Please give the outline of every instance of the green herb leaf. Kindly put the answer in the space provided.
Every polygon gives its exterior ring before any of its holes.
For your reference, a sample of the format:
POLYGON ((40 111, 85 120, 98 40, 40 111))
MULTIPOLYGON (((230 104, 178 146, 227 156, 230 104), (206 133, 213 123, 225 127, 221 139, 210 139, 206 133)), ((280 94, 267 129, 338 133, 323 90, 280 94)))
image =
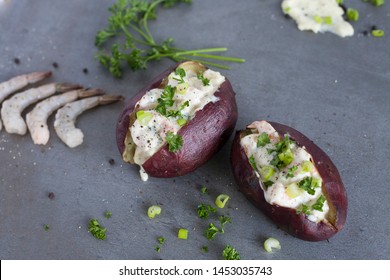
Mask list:
POLYGON ((107 219, 112 217, 112 215, 111 211, 106 211, 105 216, 107 219))
POLYGON ((253 155, 252 154, 249 158, 249 162, 252 167, 255 171, 258 171, 255 160, 253 155))
POLYGON ((97 219, 91 219, 89 223, 89 230, 94 237, 98 239, 103 240, 106 238, 106 228, 101 227, 97 219))
POLYGON ((234 62, 244 62, 244 59, 216 55, 211 53, 228 51, 226 48, 214 48, 187 50, 180 49, 173 46, 174 39, 170 38, 164 40, 160 43, 156 42, 149 28, 148 22, 157 18, 157 8, 161 6, 166 8, 170 8, 179 3, 191 3, 191 0, 152 0, 148 1, 136 0, 117 0, 117 2, 108 9, 110 13, 107 26, 96 33, 95 44, 99 50, 96 56, 101 65, 108 69, 113 76, 119 78, 123 77, 124 70, 127 66, 134 71, 147 68, 148 61, 158 61, 162 58, 169 58, 175 61, 196 60, 201 61, 202 63, 226 69, 230 67, 207 60, 214 60, 234 62))
POLYGON ((268 134, 264 132, 261 134, 260 134, 257 140, 257 147, 263 147, 267 144, 270 143, 270 139, 268 134))
POLYGON ((220 232, 220 229, 216 227, 213 223, 210 223, 208 226, 207 231, 206 229, 205 235, 208 240, 212 240, 214 239, 216 234, 220 232))
POLYGON ((198 205, 197 210, 198 216, 203 219, 207 219, 208 218, 210 213, 214 213, 218 210, 216 208, 212 207, 213 206, 207 204, 201 203, 202 204, 198 205))
POLYGON ((199 80, 201 80, 204 86, 209 86, 210 84, 210 80, 204 77, 202 73, 199 73, 201 74, 197 74, 199 75, 197 76, 199 80))
POLYGON ((305 204, 301 204, 297 209, 296 212, 298 215, 302 213, 307 214, 305 215, 310 215, 311 211, 310 212, 310 208, 309 206, 305 204))
POLYGON ((183 144, 182 136, 177 134, 175 134, 172 132, 167 132, 166 136, 166 140, 168 144, 168 148, 170 152, 175 152, 181 149, 183 144))
POLYGON ((315 186, 312 184, 313 178, 309 176, 303 179, 298 183, 298 187, 304 190, 311 195, 314 195, 315 193, 315 188, 318 186, 315 186))
POLYGON ((313 211, 314 210, 321 211, 321 212, 323 211, 323 207, 324 203, 326 200, 325 196, 321 195, 317 200, 312 206, 313 211))
POLYGON ((176 67, 175 74, 179 76, 181 78, 177 78, 175 77, 172 79, 179 81, 179 83, 183 83, 185 82, 184 79, 185 75, 186 77, 186 73, 184 69, 180 67, 178 67, 177 69, 176 67))
POLYGON ((165 238, 163 237, 159 237, 157 240, 159 244, 163 245, 165 242, 165 238))
POLYGON ((48 224, 44 224, 46 225, 43 225, 43 227, 45 231, 49 231, 50 227, 48 224))
POLYGON ((287 172, 286 178, 292 178, 294 177, 294 173, 298 168, 298 166, 294 166, 288 169, 288 174, 287 172))
POLYGON ((203 253, 207 253, 209 249, 208 250, 208 246, 202 246, 201 250, 203 253))
POLYGON ((222 256, 224 260, 240 260, 240 255, 237 251, 236 249, 229 245, 226 245, 222 253, 222 256))
POLYGON ((202 186, 201 189, 201 193, 204 194, 209 194, 208 188, 206 186, 202 186))

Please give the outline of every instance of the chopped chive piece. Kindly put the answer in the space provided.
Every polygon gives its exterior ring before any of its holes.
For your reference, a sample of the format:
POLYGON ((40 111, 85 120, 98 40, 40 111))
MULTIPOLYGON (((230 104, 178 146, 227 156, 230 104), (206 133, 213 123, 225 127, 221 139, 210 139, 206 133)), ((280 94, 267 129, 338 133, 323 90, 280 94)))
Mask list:
POLYGON ((312 180, 313 182, 313 178, 309 176, 301 180, 298 184, 299 188, 303 189, 304 190, 311 195, 314 195, 315 193, 315 188, 319 187, 317 185, 313 185, 312 180))
POLYGON ((160 215, 161 213, 161 207, 157 205, 153 205, 148 208, 147 214, 150 219, 154 219, 156 215, 160 215))
POLYGON ((332 17, 330 16, 326 16, 322 19, 324 19, 324 23, 328 25, 332 24, 332 17))
POLYGON ((314 171, 314 166, 312 162, 310 161, 304 161, 301 166, 302 170, 303 173, 310 172, 314 171))
POLYGON ((267 144, 270 143, 270 139, 268 134, 264 132, 258 136, 257 143, 257 147, 263 147, 267 144))
POLYGON ((261 167, 260 171, 260 175, 263 181, 268 181, 273 175, 275 171, 273 167, 271 166, 265 166, 261 167))
POLYGON ((216 199, 215 203, 217 207, 222 208, 224 208, 226 204, 230 197, 228 195, 224 194, 220 194, 216 199))
POLYGON ((265 239, 264 245, 264 249, 268 252, 272 252, 274 248, 275 249, 281 249, 281 245, 279 241, 276 239, 272 237, 271 237, 266 240, 265 239))
POLYGON ((136 114, 137 118, 141 125, 146 125, 151 121, 153 117, 152 113, 151 113, 147 111, 140 110, 136 112, 136 114))
POLYGON ((177 124, 181 127, 185 125, 187 121, 183 118, 181 118, 177 120, 177 124))
POLYGON ((324 19, 319 16, 315 15, 317 16, 314 16, 313 18, 315 22, 320 24, 323 23, 324 19))
POLYGON ((376 30, 372 30, 371 33, 374 37, 383 37, 384 35, 384 30, 378 29, 374 29, 376 30))
POLYGON ((359 14, 358 10, 350 8, 348 8, 347 11, 347 16, 348 20, 353 21, 357 21, 359 18, 359 14))
POLYGON ((337 4, 341 5, 342 3, 343 5, 343 0, 336 0, 337 4))
POLYGON ((178 232, 178 238, 180 239, 184 239, 185 241, 188 237, 188 230, 183 228, 180 228, 178 232))
POLYGON ((287 148, 289 149, 284 150, 283 152, 278 154, 279 161, 280 160, 283 164, 285 166, 286 166, 292 162, 294 158, 294 156, 291 150, 291 149, 287 148))

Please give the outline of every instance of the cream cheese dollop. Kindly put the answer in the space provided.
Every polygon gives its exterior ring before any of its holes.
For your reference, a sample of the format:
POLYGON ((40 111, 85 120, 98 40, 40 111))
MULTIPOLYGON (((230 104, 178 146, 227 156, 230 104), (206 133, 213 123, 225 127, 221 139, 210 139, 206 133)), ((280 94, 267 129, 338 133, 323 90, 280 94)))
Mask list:
POLYGON ((336 0, 283 0, 281 6, 284 13, 292 17, 296 22, 299 30, 310 30, 317 33, 331 32, 342 37, 352 36, 354 34, 354 30, 352 26, 349 22, 345 21, 343 17, 344 11, 339 5, 336 0))

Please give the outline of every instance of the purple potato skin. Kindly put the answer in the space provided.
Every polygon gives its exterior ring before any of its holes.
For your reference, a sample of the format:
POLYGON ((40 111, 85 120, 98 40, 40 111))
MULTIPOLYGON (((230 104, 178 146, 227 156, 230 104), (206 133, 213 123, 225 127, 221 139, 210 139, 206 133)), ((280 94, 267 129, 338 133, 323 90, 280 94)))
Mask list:
POLYGON ((338 171, 336 167, 328 156, 320 148, 304 135, 298 131, 285 125, 273 122, 269 122, 280 135, 289 134, 290 138, 296 142, 299 146, 304 146, 308 152, 312 155, 314 163, 323 180, 323 190, 330 206, 330 211, 333 213, 329 219, 331 223, 319 222, 318 223, 312 222, 306 218, 305 213, 297 214, 295 209, 269 204, 265 199, 263 189, 261 188, 259 180, 249 162, 244 150, 240 145, 241 133, 244 131, 237 131, 232 145, 231 156, 231 164, 233 173, 240 190, 254 205, 260 209, 281 228, 292 235, 303 240, 310 241, 320 241, 328 239, 341 230, 346 222, 348 203, 346 191, 338 171))
MULTIPOLYGON (((144 170, 152 177, 170 178, 171 177, 181 176, 193 171, 208 161, 215 153, 219 151, 229 138, 233 132, 238 116, 235 94, 228 79, 225 78, 225 81, 214 95, 220 99, 216 102, 207 104, 202 110, 197 111, 193 119, 188 122, 179 130, 178 134, 182 136, 183 142, 182 148, 178 151, 174 152, 169 152, 167 143, 149 159, 143 165, 144 170)), ((140 100, 145 93, 151 89, 159 87, 160 83, 180 64, 176 64, 159 75, 151 81, 148 85, 132 98, 128 101, 119 117, 116 130, 117 144, 121 155, 124 150, 124 142, 129 125, 129 115, 134 109, 135 104, 140 100)))

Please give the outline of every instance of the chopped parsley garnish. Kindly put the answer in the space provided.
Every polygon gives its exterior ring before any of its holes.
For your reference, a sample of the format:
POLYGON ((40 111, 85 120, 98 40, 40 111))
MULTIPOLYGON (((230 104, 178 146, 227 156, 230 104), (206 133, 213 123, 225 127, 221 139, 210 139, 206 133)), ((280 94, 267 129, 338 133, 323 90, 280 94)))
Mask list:
POLYGON ((204 77, 202 73, 199 73, 201 74, 197 74, 199 75, 197 76, 199 80, 201 80, 204 86, 206 86, 210 85, 210 81, 209 79, 204 77))
POLYGON ((173 77, 175 78, 172 78, 180 83, 178 84, 186 82, 184 80, 185 75, 186 77, 186 73, 184 69, 180 67, 178 67, 177 69, 176 67, 175 74, 179 76, 180 78, 173 77))
POLYGON ((324 195, 321 195, 311 207, 305 204, 302 204, 297 208, 296 213, 299 214, 303 213, 307 215, 310 215, 312 212, 312 210, 316 210, 322 212, 323 212, 323 206, 326 200, 326 199, 324 195))
POLYGON ((255 160, 253 155, 252 154, 249 158, 249 162, 252 167, 255 171, 258 171, 255 160))
POLYGON ((244 59, 215 55, 212 53, 227 51, 227 48, 213 48, 186 50, 174 47, 174 42, 173 38, 168 38, 161 42, 157 42, 151 32, 148 25, 149 21, 157 18, 157 7, 169 8, 179 3, 191 3, 191 0, 152 0, 148 1, 138 0, 117 0, 115 4, 108 9, 110 13, 107 27, 98 32, 95 39, 95 44, 99 51, 96 56, 101 65, 108 69, 111 74, 118 78, 122 78, 125 67, 127 67, 134 71, 147 68, 148 62, 154 61, 158 61, 162 58, 169 58, 177 62, 180 61, 201 59, 202 63, 225 69, 229 69, 229 67, 218 63, 205 61, 205 59, 235 62, 244 62, 244 59))
POLYGON ((212 240, 214 239, 216 234, 220 232, 219 228, 218 228, 213 224, 215 223, 210 223, 208 226, 207 231, 206 229, 205 235, 208 240, 212 240))
POLYGON ((285 167, 286 166, 291 163, 294 158, 293 154, 290 148, 290 145, 294 142, 289 138, 288 134, 285 134, 284 138, 275 145, 275 149, 269 149, 267 150, 270 154, 274 152, 275 152, 274 158, 272 159, 270 163, 275 166, 279 168, 285 167))
POLYGON ((298 187, 304 190, 311 195, 314 195, 315 193, 315 188, 318 188, 319 186, 317 182, 317 180, 313 180, 313 178, 309 176, 303 179, 298 183, 298 187))
POLYGON ((305 215, 310 215, 311 211, 310 212, 310 208, 309 206, 305 204, 301 204, 297 209, 296 212, 298 215, 302 213, 307 214, 305 215))
POLYGON ((201 203, 202 204, 198 205, 197 210, 198 216, 203 219, 207 219, 208 218, 210 213, 214 213, 218 210, 214 207, 211 207, 213 206, 207 204, 201 203))
POLYGON ((48 224, 44 224, 46 225, 43 225, 43 227, 45 231, 49 231, 50 227, 48 224))
POLYGON ((158 243, 162 245, 165 243, 165 238, 164 237, 160 237, 158 238, 157 239, 158 243))
POLYGON ((219 219, 220 225, 221 223, 221 228, 218 228, 214 223, 210 223, 205 233, 206 238, 209 240, 213 240, 214 239, 216 234, 219 233, 224 233, 224 228, 226 223, 231 223, 231 218, 227 216, 220 216, 219 219))
POLYGON ((155 251, 159 253, 160 253, 161 249, 160 246, 156 246, 155 251))
POLYGON ((257 143, 257 147, 263 147, 267 144, 270 143, 270 139, 268 134, 264 132, 258 136, 257 143))
POLYGON ((209 249, 208 250, 208 246, 203 246, 202 245, 201 250, 203 253, 207 253, 209 249))
POLYGON ((312 206, 313 211, 314 210, 321 211, 321 212, 323 211, 323 207, 324 203, 326 200, 325 196, 321 195, 317 200, 312 206))
POLYGON ((267 181, 263 182, 264 186, 265 186, 265 190, 266 189, 274 184, 274 182, 269 180, 270 181, 267 181))
POLYGON ((169 85, 167 85, 164 89, 162 94, 161 97, 157 99, 158 104, 156 108, 155 109, 156 111, 165 116, 167 116, 167 107, 169 107, 173 106, 174 102, 173 97, 174 97, 175 89, 169 85))
POLYGON ((89 223, 89 230, 94 237, 101 240, 104 240, 106 236, 106 228, 101 227, 97 219, 91 219, 89 223))
POLYGON ((175 152, 181 149, 183 144, 182 136, 169 131, 166 135, 166 140, 168 144, 168 148, 170 152, 175 152))
POLYGON ((288 174, 287 172, 286 178, 292 178, 294 177, 294 173, 298 168, 298 166, 294 166, 288 169, 288 174))
POLYGON ((112 217, 112 215, 111 211, 106 211, 105 216, 107 219, 112 217))
POLYGON ((226 245, 222 253, 222 256, 224 260, 240 260, 240 255, 235 248, 234 248, 230 245, 226 245))
POLYGON ((209 194, 208 188, 206 186, 202 186, 201 189, 201 193, 204 194, 209 194))

